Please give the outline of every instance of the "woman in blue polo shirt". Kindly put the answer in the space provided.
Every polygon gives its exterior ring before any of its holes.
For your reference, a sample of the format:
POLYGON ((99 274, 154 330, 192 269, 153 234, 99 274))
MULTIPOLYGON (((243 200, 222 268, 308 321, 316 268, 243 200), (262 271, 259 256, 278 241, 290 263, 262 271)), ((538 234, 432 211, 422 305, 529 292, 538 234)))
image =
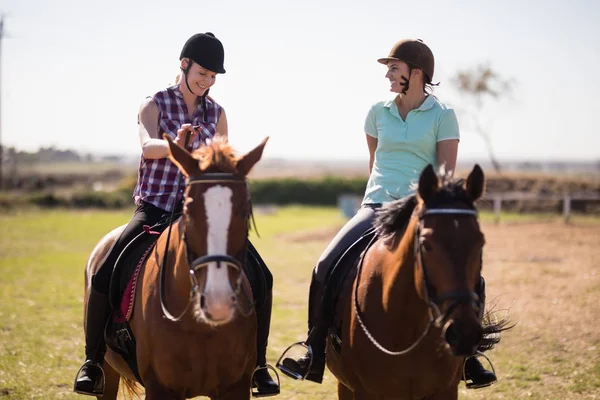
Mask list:
MULTIPOLYGON (((377 61, 387 66, 386 78, 390 81, 390 91, 397 94, 394 99, 376 103, 369 109, 364 126, 370 156, 369 163, 370 175, 360 210, 337 234, 322 255, 313 272, 309 295, 309 336, 305 343, 312 348, 312 364, 310 352, 298 359, 285 358, 280 369, 287 375, 295 379, 301 377, 318 383, 322 382, 325 364, 326 327, 319 323, 320 305, 326 276, 334 261, 372 226, 377 209, 383 204, 410 195, 422 171, 429 163, 444 169, 451 174, 455 167, 460 135, 455 111, 430 94, 434 69, 434 57, 429 47, 420 40, 402 40, 395 44, 388 56, 377 61)), ((487 386, 497 380, 493 373, 484 369, 476 358, 470 358, 466 366, 466 376, 478 387, 487 386)))

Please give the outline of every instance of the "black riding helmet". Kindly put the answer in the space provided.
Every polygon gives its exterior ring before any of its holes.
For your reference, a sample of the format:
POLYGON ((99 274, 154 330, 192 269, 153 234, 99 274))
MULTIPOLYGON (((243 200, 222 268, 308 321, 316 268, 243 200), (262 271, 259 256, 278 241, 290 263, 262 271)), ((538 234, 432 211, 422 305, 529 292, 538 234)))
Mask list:
MULTIPOLYGON (((210 32, 200 33, 194 35, 187 40, 182 49, 180 55, 180 60, 187 57, 190 61, 187 67, 183 72, 186 86, 191 93, 194 93, 190 87, 188 81, 188 74, 193 62, 210 71, 222 74, 226 72, 224 68, 224 49, 222 43, 210 32)), ((203 109, 204 121, 207 122, 207 113, 206 98, 209 91, 208 89, 200 99, 203 109)))
POLYGON ((223 65, 224 63, 224 49, 222 43, 210 32, 198 33, 189 38, 183 47, 180 55, 180 59, 187 58, 195 62, 204 68, 217 73, 223 74, 226 72, 223 65))

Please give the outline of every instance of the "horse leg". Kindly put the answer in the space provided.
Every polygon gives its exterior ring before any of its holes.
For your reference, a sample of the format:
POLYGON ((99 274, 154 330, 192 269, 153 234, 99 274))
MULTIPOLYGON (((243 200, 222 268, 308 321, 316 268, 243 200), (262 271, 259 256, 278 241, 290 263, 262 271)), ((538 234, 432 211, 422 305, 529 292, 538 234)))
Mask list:
POLYGON ((436 394, 427 399, 429 400, 458 400, 458 390, 457 386, 452 386, 444 391, 436 394))
POLYGON ((172 391, 165 388, 159 383, 155 380, 151 379, 152 380, 145 381, 145 400, 185 400, 185 395, 178 393, 172 391))
POLYGON ((120 374, 105 360, 102 367, 104 371, 105 375, 105 381, 104 396, 97 396, 97 399, 104 400, 117 400, 118 391, 120 379, 120 374))
POLYGON ((211 400, 249 400, 251 397, 251 375, 245 376, 239 381, 228 388, 226 392, 221 395, 217 397, 211 397, 211 400))
POLYGON ((354 392, 342 383, 338 381, 338 400, 355 400, 354 393, 354 392))
POLYGON ((352 400, 391 400, 391 398, 366 392, 366 391, 360 388, 357 388, 353 393, 353 397, 349 398, 352 400))

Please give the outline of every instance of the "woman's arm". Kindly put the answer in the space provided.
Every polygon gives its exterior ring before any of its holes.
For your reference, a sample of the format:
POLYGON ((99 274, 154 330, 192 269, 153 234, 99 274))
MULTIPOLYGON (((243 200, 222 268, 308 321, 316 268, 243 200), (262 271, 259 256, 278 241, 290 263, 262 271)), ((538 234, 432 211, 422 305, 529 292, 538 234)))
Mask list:
POLYGON ((437 142, 437 158, 438 170, 441 169, 442 165, 444 166, 446 173, 453 175, 456 165, 457 155, 459 140, 457 139, 450 139, 437 142))
MULTIPOLYGON (((147 98, 141 105, 139 113, 139 137, 143 155, 147 159, 161 159, 169 156, 169 145, 159 134, 158 120, 159 112, 156 104, 151 98, 147 98)), ((177 132, 174 142, 182 146, 187 135, 188 145, 192 143, 198 132, 192 128, 192 124, 183 124, 177 132)))
POLYGON ((138 119, 139 119, 139 137, 143 155, 147 159, 159 159, 167 157, 169 154, 169 150, 168 143, 160 137, 159 139, 158 124, 159 111, 156 103, 150 98, 145 99, 140 108, 138 119))
POLYGON ((371 174, 375 158, 375 152, 377 147, 378 141, 378 139, 368 134, 366 134, 367 141, 369 152, 369 175, 371 174))

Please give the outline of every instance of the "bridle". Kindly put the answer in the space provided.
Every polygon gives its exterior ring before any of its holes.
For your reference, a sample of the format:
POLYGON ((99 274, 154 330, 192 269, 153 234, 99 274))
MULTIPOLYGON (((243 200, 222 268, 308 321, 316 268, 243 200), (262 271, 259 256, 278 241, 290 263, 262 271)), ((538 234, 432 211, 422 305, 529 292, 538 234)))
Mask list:
MULTIPOLYGON (((427 305, 429 317, 428 322, 425 329, 416 341, 404 350, 396 351, 389 350, 378 342, 370 332, 364 323, 358 300, 358 282, 360 282, 360 277, 364 260, 364 254, 359 263, 354 291, 354 306, 358 322, 365 334, 373 344, 377 348, 384 353, 393 356, 404 355, 415 349, 428 334, 432 326, 440 327, 455 308, 459 305, 473 302, 477 305, 480 297, 474 292, 468 291, 453 292, 439 296, 432 296, 433 287, 429 284, 427 276, 427 269, 422 256, 422 246, 419 239, 425 217, 432 215, 464 215, 478 217, 477 211, 473 209, 449 208, 433 208, 424 210, 418 214, 419 220, 414 235, 414 251, 416 267, 421 270, 423 279, 425 298, 427 305), (454 300, 443 315, 436 303, 440 303, 448 300, 454 300)), ((379 238, 375 234, 368 247, 379 238)))
MULTIPOLYGON (((160 301, 163 313, 166 318, 174 322, 180 321, 188 310, 196 294, 200 295, 202 300, 205 295, 196 277, 196 272, 207 267, 212 263, 216 263, 217 268, 225 267, 230 268, 237 273, 236 286, 234 289, 235 303, 242 316, 247 317, 251 315, 255 308, 251 306, 249 311, 242 310, 239 304, 238 295, 241 293, 243 276, 242 263, 239 259, 228 254, 210 255, 206 255, 193 258, 184 229, 181 239, 185 245, 186 259, 189 269, 189 276, 191 287, 188 300, 186 306, 180 315, 175 317, 168 311, 165 300, 166 290, 165 280, 169 241, 172 227, 172 213, 164 253, 163 261, 160 266, 160 279, 159 283, 160 301)), ((219 173, 205 173, 188 179, 186 183, 186 187, 197 184, 212 184, 229 183, 242 184, 246 185, 246 178, 232 173, 219 173)), ((252 217, 252 210, 250 205, 247 218, 252 217)), ((247 251, 245 247, 243 254, 247 251)), ((176 193, 179 193, 178 187, 176 193)))

